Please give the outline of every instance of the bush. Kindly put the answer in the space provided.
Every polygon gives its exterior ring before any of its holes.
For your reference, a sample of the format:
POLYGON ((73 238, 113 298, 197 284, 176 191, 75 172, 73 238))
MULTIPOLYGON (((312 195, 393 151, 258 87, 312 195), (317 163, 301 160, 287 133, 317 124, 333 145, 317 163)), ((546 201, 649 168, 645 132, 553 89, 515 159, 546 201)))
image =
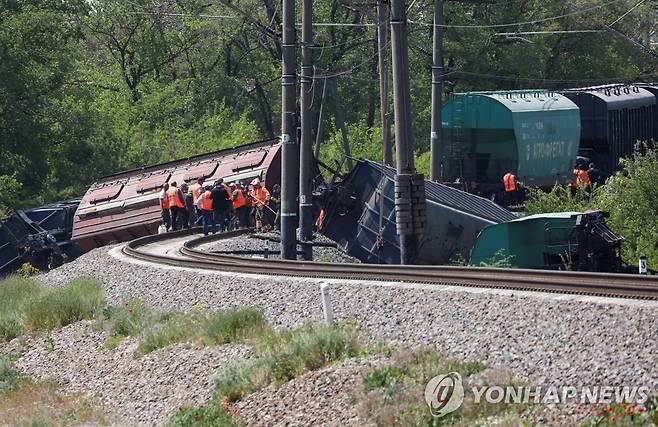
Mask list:
POLYGON ((193 315, 185 315, 177 313, 167 318, 162 323, 157 323, 143 333, 136 351, 136 356, 140 356, 175 343, 182 342, 199 337, 203 322, 205 320, 193 315))
POLYGON ((25 328, 30 331, 45 330, 52 330, 78 321, 92 318, 104 306, 104 297, 102 288, 98 282, 90 279, 76 279, 64 287, 45 290, 37 298, 33 298, 25 308, 25 328))
POLYGON ((0 282, 0 342, 4 342, 9 341, 21 335, 24 331, 25 307, 31 298, 37 297, 44 291, 37 282, 31 279, 23 278, 14 276, 0 282))
POLYGON ((222 401, 231 402, 235 402, 265 386, 271 381, 271 361, 264 358, 257 359, 227 366, 220 374, 216 380, 217 394, 222 401))
POLYGON ((25 377, 13 368, 13 365, 11 361, 8 357, 4 355, 0 355, 0 394, 8 392, 15 390, 19 386, 26 381, 25 377))

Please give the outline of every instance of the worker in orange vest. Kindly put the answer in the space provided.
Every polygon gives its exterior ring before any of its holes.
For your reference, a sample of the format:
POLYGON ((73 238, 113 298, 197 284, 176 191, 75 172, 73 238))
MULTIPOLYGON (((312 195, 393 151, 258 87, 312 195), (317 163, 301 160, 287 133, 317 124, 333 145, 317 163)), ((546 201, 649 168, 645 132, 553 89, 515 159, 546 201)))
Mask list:
POLYGON ((161 215, 163 224, 168 232, 171 227, 171 219, 169 201, 167 194, 169 187, 169 183, 164 183, 161 190, 159 194, 159 198, 161 210, 161 215))
POLYGON ((520 201, 519 183, 515 175, 510 171, 505 174, 503 178, 504 188, 507 200, 510 205, 516 203, 520 201))
POLYGON ((216 231, 216 225, 214 221, 211 187, 206 185, 204 192, 200 194, 195 205, 199 210, 201 214, 203 228, 203 232, 204 236, 208 236, 209 229, 211 226, 213 235, 216 231))
POLYGON ((574 179, 567 185, 571 188, 573 192, 579 187, 589 187, 590 183, 590 179, 587 171, 586 171, 577 167, 573 171, 574 179))
POLYGON ((238 222, 237 227, 240 228, 249 228, 249 212, 250 208, 249 204, 248 195, 242 184, 239 182, 235 182, 235 189, 232 195, 232 202, 238 222))
POLYGON ((196 225, 200 225, 202 220, 201 212, 196 206, 198 199, 204 190, 203 186, 204 180, 203 178, 198 178, 195 184, 191 185, 192 200, 195 210, 197 219, 195 220, 196 225))
MULTIPOLYGON (((255 221, 256 228, 262 232, 264 229, 264 220, 266 220, 265 211, 267 205, 269 205, 271 195, 267 189, 262 184, 259 178, 255 178, 251 183, 252 189, 249 194, 253 202, 254 207, 255 221)), ((265 224, 265 226, 269 226, 269 224, 265 224)))
POLYGON ((179 224, 179 219, 182 220, 183 212, 185 208, 184 196, 181 191, 177 186, 177 184, 175 181, 170 183, 170 187, 166 192, 169 203, 169 206, 173 230, 179 230, 183 224, 179 224))

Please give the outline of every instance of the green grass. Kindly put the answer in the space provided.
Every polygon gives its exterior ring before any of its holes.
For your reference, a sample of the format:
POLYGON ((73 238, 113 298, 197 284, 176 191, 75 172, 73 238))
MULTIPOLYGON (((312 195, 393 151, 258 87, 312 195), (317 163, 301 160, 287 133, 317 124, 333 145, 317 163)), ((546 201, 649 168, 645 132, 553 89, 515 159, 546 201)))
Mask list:
POLYGON ((279 383, 284 383, 306 372, 317 369, 334 362, 361 354, 363 350, 358 342, 355 330, 350 327, 332 327, 321 325, 306 325, 296 330, 290 331, 272 332, 261 337, 261 341, 255 345, 257 358, 227 367, 219 376, 217 380, 217 390, 218 398, 223 401, 234 402, 272 382, 279 383))
POLYGON ((190 426, 199 427, 238 427, 244 425, 240 421, 234 418, 218 405, 210 405, 199 408, 183 407, 172 418, 168 423, 168 427, 186 427, 190 426))
POLYGON ((27 380, 25 377, 13 368, 12 362, 10 358, 4 355, 0 355, 0 394, 6 393, 14 390, 27 380))
POLYGON ((91 319, 100 310, 104 303, 102 288, 97 282, 91 279, 77 279, 63 287, 55 288, 45 288, 32 279, 17 277, 11 277, 0 282, 0 342, 5 342, 15 338, 27 332, 44 331, 49 331, 83 319, 91 319))
POLYGON ((262 312, 252 308, 246 308, 242 309, 232 309, 212 315, 206 320, 205 337, 209 343, 216 345, 232 342, 242 342, 249 339, 263 335, 267 329, 267 324, 262 312))

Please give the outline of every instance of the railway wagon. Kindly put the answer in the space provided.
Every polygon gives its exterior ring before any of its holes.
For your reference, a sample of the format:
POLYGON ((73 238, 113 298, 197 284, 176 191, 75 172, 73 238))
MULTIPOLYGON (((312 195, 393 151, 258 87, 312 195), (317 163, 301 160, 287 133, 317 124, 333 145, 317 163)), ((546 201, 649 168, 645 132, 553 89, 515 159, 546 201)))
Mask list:
POLYGON ((456 94, 442 110, 443 133, 442 172, 443 181, 460 184, 464 190, 488 196, 502 193, 502 177, 511 170, 526 186, 550 187, 556 183, 565 183, 573 179, 572 172, 579 146, 580 134, 580 119, 578 107, 569 99, 557 93, 538 91, 482 92, 456 94))
POLYGON ((264 181, 265 185, 269 188, 280 181, 280 143, 278 137, 233 148, 160 164, 117 173, 100 179, 91 186, 82 199, 74 219, 72 239, 85 251, 115 242, 121 242, 156 233, 161 220, 159 201, 159 193, 163 184, 176 181, 179 186, 184 182, 191 183, 202 177, 209 185, 221 177, 227 182, 239 181, 247 184, 256 177, 264 181))
POLYGON ((608 228, 605 222, 606 214, 601 211, 592 211, 584 213, 572 212, 551 213, 533 215, 484 228, 478 237, 471 253, 471 264, 476 266, 484 264, 495 264, 501 262, 517 268, 610 272, 620 272, 622 268, 619 250, 623 238, 608 228))
MULTIPOLYGON (((332 195, 326 197, 332 202, 322 206, 327 215, 320 232, 333 240, 350 255, 366 263, 383 264, 400 264, 399 238, 396 233, 394 195, 394 180, 395 170, 367 160, 359 160, 346 178, 331 191, 332 195)), ((418 263, 429 265, 446 264, 454 260, 466 260, 478 234, 484 227, 517 218, 514 214, 487 199, 438 183, 425 181, 427 218, 425 232, 419 242, 418 263)))
POLYGON ((604 86, 571 89, 560 92, 579 107, 581 125, 582 129, 579 155, 592 160, 602 172, 604 176, 609 176, 619 169, 619 160, 624 157, 630 157, 633 153, 634 146, 639 141, 647 141, 655 137, 656 115, 656 97, 649 91, 634 85, 627 86, 617 85, 608 85, 604 86))

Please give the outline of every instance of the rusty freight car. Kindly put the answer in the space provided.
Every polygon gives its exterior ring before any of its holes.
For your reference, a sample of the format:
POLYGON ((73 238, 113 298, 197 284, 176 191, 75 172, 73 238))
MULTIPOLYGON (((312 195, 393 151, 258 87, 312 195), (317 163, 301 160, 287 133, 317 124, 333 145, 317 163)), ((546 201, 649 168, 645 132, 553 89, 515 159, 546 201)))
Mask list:
POLYGON ((239 181, 246 183, 257 177, 263 180, 268 189, 280 181, 280 143, 278 137, 238 147, 205 154, 189 158, 117 173, 100 179, 91 186, 82 199, 74 219, 72 237, 84 251, 115 242, 123 242, 156 232, 161 220, 159 201, 159 193, 163 183, 176 181, 179 185, 184 182, 190 183, 199 178, 204 178, 208 184, 222 177, 227 182, 239 181))

